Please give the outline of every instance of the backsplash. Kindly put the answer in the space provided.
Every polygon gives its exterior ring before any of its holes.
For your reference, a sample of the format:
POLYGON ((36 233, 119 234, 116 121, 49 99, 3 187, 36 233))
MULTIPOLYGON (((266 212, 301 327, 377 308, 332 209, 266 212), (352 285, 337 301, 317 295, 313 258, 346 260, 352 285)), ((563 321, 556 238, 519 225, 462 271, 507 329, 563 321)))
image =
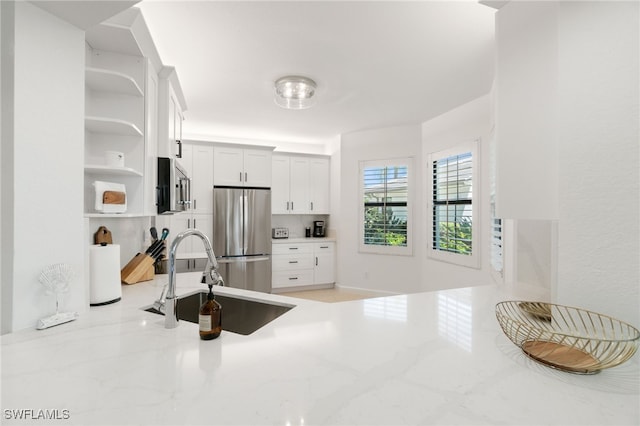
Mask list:
POLYGON ((151 242, 149 230, 152 223, 152 218, 148 217, 122 218, 90 218, 89 239, 90 237, 89 245, 94 244, 94 234, 100 226, 105 226, 111 231, 112 235, 113 243, 120 245, 121 268, 125 265, 139 252, 143 252, 151 242))
POLYGON ((329 215, 272 215, 272 228, 279 227, 289 228, 289 238, 305 238, 305 228, 308 227, 313 231, 313 222, 319 220, 324 220, 327 226, 328 234, 331 235, 331 224, 329 221, 329 215))

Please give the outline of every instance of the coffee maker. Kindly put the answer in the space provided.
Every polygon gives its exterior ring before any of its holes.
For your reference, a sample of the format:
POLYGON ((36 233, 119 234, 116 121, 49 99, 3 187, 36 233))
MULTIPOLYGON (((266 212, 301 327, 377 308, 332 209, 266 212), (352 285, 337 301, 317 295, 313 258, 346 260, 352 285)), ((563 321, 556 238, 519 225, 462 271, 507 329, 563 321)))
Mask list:
POLYGON ((314 221, 313 236, 314 237, 325 237, 325 221, 314 221))

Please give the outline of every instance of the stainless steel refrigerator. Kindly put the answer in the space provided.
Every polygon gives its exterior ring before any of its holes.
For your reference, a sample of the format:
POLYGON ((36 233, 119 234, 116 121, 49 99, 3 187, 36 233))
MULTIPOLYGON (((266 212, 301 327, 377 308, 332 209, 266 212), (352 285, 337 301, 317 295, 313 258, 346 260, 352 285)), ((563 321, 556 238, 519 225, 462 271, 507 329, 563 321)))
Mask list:
POLYGON ((213 208, 213 247, 220 267, 220 271, 226 286, 270 293, 272 288, 271 277, 271 194, 270 189, 258 188, 214 187, 213 208))

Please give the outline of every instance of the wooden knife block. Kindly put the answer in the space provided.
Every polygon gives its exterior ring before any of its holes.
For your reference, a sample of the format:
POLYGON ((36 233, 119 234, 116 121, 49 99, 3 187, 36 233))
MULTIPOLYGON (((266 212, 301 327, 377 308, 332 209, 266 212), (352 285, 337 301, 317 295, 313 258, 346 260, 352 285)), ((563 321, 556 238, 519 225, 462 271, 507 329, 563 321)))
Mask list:
POLYGON ((121 271, 121 281, 126 284, 134 284, 140 282, 152 280, 155 276, 154 267, 155 262, 153 258, 143 253, 137 253, 121 271))

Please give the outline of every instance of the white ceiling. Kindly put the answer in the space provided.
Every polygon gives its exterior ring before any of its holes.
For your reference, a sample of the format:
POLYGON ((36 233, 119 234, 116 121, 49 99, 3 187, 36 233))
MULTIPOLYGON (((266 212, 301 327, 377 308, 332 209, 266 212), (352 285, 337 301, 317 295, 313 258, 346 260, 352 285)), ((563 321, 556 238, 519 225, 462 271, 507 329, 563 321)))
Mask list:
POLYGON ((490 91, 493 75, 494 53, 494 9, 471 1, 355 1, 351 2, 333 1, 257 1, 168 1, 144 0, 139 5, 163 62, 176 67, 188 106, 184 128, 186 138, 222 137, 309 143, 325 143, 344 133, 389 126, 423 122, 490 91), (317 105, 307 110, 284 110, 273 103, 273 81, 288 74, 304 75, 318 82, 317 105))

